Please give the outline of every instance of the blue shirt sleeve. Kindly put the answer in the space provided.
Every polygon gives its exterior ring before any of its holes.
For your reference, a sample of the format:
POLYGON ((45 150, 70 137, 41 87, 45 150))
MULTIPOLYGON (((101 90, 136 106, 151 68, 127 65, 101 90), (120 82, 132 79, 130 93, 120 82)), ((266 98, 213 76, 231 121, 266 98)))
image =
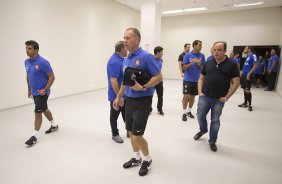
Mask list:
POLYGON ((160 73, 161 70, 157 62, 156 63, 153 55, 148 55, 145 60, 146 61, 147 69, 152 77, 153 76, 154 76, 160 73))
POLYGON ((110 63, 109 68, 109 74, 111 78, 118 78, 119 77, 120 67, 118 63, 110 63))
POLYGON ((53 71, 49 62, 47 61, 43 61, 41 65, 41 69, 45 74, 49 74, 49 73, 53 72, 53 71))

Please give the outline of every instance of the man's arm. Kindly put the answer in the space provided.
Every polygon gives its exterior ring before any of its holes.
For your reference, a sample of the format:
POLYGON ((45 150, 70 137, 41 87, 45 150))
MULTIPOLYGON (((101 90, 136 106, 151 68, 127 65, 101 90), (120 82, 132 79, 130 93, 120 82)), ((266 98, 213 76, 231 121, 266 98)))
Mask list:
POLYGON ((201 74, 199 79, 198 82, 198 92, 199 96, 200 96, 204 95, 202 91, 203 85, 203 84, 205 77, 203 74, 201 74))
POLYGON ((113 108, 116 110, 118 110, 120 106, 121 106, 125 105, 122 103, 124 103, 122 99, 122 98, 124 94, 125 88, 123 84, 122 84, 117 94, 116 98, 113 103, 113 108))
POLYGON ((110 79, 112 87, 116 95, 118 94, 119 90, 119 88, 117 78, 111 77, 110 79))
POLYGON ((182 65, 182 61, 178 61, 179 65, 179 72, 180 70, 181 77, 185 77, 184 76, 182 65))
POLYGON ((273 61, 272 65, 269 71, 269 74, 271 74, 274 68, 277 64, 279 62, 273 61))
POLYGON ((235 92, 238 88, 240 84, 240 78, 238 77, 234 77, 236 78, 232 78, 231 81, 232 84, 226 96, 224 97, 227 99, 229 99, 235 92))
POLYGON ((26 77, 28 88, 28 98, 32 97, 31 96, 31 89, 29 83, 28 74, 26 77))
POLYGON ((38 90, 38 93, 41 95, 45 95, 47 90, 51 87, 55 79, 55 77, 53 72, 51 72, 47 74, 49 79, 48 80, 48 81, 45 87, 43 88, 45 89, 38 90))
POLYGON ((254 63, 254 65, 250 72, 248 73, 246 77, 248 81, 249 79, 250 81, 250 77, 253 72, 257 69, 258 64, 256 63, 254 63))

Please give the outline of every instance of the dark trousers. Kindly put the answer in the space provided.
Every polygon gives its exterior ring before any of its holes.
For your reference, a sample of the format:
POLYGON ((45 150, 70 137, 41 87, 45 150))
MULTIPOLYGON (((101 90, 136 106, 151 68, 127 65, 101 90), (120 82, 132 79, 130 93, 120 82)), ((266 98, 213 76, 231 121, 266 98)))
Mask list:
POLYGON ((163 104, 163 82, 160 82, 159 84, 155 86, 156 91, 158 98, 157 107, 158 111, 162 110, 163 104))
POLYGON ((110 110, 110 120, 112 135, 114 136, 119 135, 119 131, 117 127, 117 122, 120 112, 122 113, 122 117, 124 122, 125 122, 125 106, 121 107, 116 111, 113 107, 113 102, 111 102, 110 105, 111 109, 110 110))
POLYGON ((272 90, 274 89, 276 80, 277 72, 273 72, 270 74, 268 74, 268 87, 271 91, 272 90))

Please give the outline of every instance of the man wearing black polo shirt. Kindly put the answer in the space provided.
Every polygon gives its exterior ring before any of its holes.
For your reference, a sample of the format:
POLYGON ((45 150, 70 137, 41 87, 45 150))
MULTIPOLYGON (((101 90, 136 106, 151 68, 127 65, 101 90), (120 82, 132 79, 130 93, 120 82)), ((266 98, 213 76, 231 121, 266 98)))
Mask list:
POLYGON ((182 78, 184 77, 184 71, 182 67, 182 63, 185 55, 190 51, 190 43, 185 43, 184 46, 184 51, 180 54, 178 58, 179 68, 180 73, 182 78))
POLYGON ((208 132, 207 121, 206 117, 210 109, 211 111, 210 137, 209 141, 210 149, 213 151, 217 151, 216 141, 220 125, 220 116, 222 112, 225 103, 233 94, 237 89, 239 85, 239 71, 236 63, 230 61, 228 57, 225 55, 227 46, 226 42, 220 41, 214 43, 213 50, 214 60, 207 61, 204 65, 201 74, 198 84, 199 99, 198 102, 197 116, 200 130, 194 137, 195 140, 197 140, 203 135, 208 132), (232 85, 230 87, 231 81, 232 85))

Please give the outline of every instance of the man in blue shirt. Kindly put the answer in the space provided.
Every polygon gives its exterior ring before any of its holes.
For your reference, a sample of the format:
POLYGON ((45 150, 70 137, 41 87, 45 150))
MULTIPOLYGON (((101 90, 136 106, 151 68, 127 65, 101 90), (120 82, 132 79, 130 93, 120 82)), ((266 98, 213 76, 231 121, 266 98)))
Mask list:
POLYGON ((108 87, 108 99, 110 102, 110 122, 112 134, 112 138, 115 142, 119 143, 123 143, 124 142, 122 138, 120 137, 118 128, 117 127, 117 122, 120 112, 122 113, 122 117, 125 122, 125 106, 121 107, 120 109, 116 110, 113 108, 113 103, 120 88, 121 84, 123 80, 123 60, 124 58, 127 54, 123 41, 118 41, 115 45, 115 52, 110 58, 108 61, 107 66, 108 87))
POLYGON ((190 51, 190 43, 185 43, 184 46, 184 51, 180 54, 178 58, 179 68, 180 73, 182 78, 184 77, 184 71, 182 67, 182 64, 184 57, 186 54, 187 53, 190 51))
POLYGON ((134 154, 133 158, 127 162, 123 164, 123 168, 130 168, 137 165, 141 164, 142 160, 140 154, 140 149, 143 154, 145 158, 139 171, 139 175, 143 176, 147 174, 151 164, 152 160, 149 154, 148 143, 143 137, 150 112, 152 103, 152 97, 154 92, 154 88, 158 83, 162 81, 161 69, 155 61, 154 56, 141 48, 139 46, 141 40, 141 36, 139 30, 135 28, 127 28, 124 33, 124 39, 125 47, 129 54, 124 60, 124 70, 128 67, 134 68, 145 71, 152 77, 147 83, 142 86, 135 80, 135 84, 131 87, 122 85, 113 104, 113 106, 116 110, 120 108, 123 104, 122 96, 125 94, 127 98, 126 101, 125 117, 126 121, 126 128, 129 132, 132 146, 134 154))
POLYGON ((208 57, 207 57, 206 61, 213 60, 214 60, 213 51, 213 47, 211 47, 211 55, 208 57))
POLYGON ((273 49, 271 51, 271 56, 270 58, 267 66, 268 86, 265 90, 266 91, 272 91, 274 89, 277 75, 278 68, 278 64, 279 60, 277 54, 276 56, 276 51, 277 50, 273 49))
POLYGON ((258 89, 259 85, 262 85, 263 80, 262 82, 263 75, 265 75, 266 68, 265 66, 265 62, 263 56, 259 56, 259 59, 257 63, 258 64, 257 68, 254 73, 255 75, 255 84, 258 89))
POLYGON ((244 103, 243 103, 237 106, 242 107, 248 107, 249 112, 250 111, 254 110, 253 109, 251 105, 252 97, 251 88, 252 84, 252 80, 253 72, 256 70, 257 66, 257 59, 256 55, 252 53, 252 47, 248 46, 246 46, 243 52, 248 55, 244 63, 243 69, 240 73, 240 77, 242 78, 241 88, 243 89, 244 93, 244 103), (247 103, 248 101, 248 105, 247 103))
MULTIPOLYGON (((158 115, 159 113, 162 117, 164 115, 163 108, 163 81, 160 82, 160 83, 155 86, 156 91, 158 98, 157 107, 158 111, 158 115)), ((161 70, 162 68, 163 62, 162 58, 163 54, 163 48, 159 46, 158 46, 154 48, 154 54, 155 60, 158 65, 161 70)))
POLYGON ((58 124, 54 120, 51 112, 48 108, 47 101, 50 94, 50 88, 54 82, 55 78, 54 74, 49 62, 42 57, 38 54, 39 50, 39 44, 32 40, 25 42, 26 48, 26 52, 29 58, 25 60, 25 68, 27 73, 28 95, 29 98, 33 97, 35 105, 35 115, 34 132, 29 140, 24 143, 31 146, 37 142, 38 135, 42 122, 42 112, 50 122, 52 126, 44 133, 48 134, 57 130, 58 130, 58 124))
POLYGON ((197 83, 200 76, 202 65, 204 64, 205 60, 205 55, 200 52, 202 48, 202 42, 199 40, 195 40, 192 45, 193 46, 193 50, 185 55, 184 59, 182 63, 183 66, 182 66, 185 71, 184 75, 183 88, 183 96, 184 94, 182 101, 183 112, 182 119, 183 121, 187 121, 187 116, 191 118, 194 118, 194 116, 191 112, 191 110, 193 106, 196 94, 197 96, 198 94, 198 88, 197 83), (186 109, 189 102, 188 112, 186 109))

